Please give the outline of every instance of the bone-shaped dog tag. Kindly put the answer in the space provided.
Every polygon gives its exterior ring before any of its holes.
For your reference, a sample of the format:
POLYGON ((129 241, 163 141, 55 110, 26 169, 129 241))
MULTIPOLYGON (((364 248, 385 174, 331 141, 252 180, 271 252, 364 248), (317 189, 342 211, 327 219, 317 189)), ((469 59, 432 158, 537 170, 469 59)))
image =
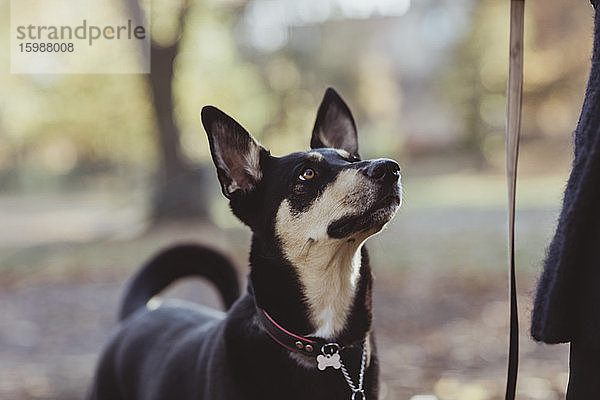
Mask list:
POLYGON ((341 366, 339 353, 336 353, 332 354, 322 355, 317 355, 318 369, 322 371, 326 369, 328 367, 332 367, 335 369, 339 369, 341 366))

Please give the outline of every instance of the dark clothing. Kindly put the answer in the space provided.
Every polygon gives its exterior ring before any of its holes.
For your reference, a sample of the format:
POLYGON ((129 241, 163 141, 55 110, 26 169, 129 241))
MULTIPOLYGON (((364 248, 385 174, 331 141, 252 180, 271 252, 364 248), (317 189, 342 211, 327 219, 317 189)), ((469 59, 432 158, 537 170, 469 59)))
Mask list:
POLYGON ((568 342, 576 338, 600 343, 600 9, 595 10, 595 24, 594 47, 591 72, 581 115, 575 134, 575 155, 572 172, 568 182, 563 201, 563 207, 555 235, 550 245, 538 288, 534 306, 531 331, 534 338, 547 343, 568 342))
POLYGON ((585 342, 581 343, 575 340, 571 342, 570 365, 570 369, 569 384, 567 392, 567 400, 596 399, 600 398, 600 379, 597 378, 600 371, 600 348, 585 342))
POLYGON ((600 0, 592 0, 595 10, 595 22, 594 45, 590 75, 580 119, 575 132, 573 168, 565 192, 562 209, 554 237, 549 247, 542 275, 539 282, 533 310, 531 332, 534 339, 548 343, 571 342, 569 386, 567 396, 568 400, 591 399, 600 399, 600 307, 600 6, 600 0))

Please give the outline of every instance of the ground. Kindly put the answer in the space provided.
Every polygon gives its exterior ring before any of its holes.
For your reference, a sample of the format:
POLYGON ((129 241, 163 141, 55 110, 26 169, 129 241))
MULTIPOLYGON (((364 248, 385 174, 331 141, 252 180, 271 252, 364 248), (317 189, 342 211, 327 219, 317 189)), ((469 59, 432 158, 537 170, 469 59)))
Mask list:
MULTIPOLYGON (((4 227, 0 231, 0 390, 1 399, 82 399, 89 384, 98 353, 115 325, 115 315, 126 280, 141 263, 162 247, 180 241, 201 241, 233 254, 243 276, 247 273, 246 264, 249 234, 241 225, 225 228, 205 223, 177 224, 150 229, 140 224, 141 215, 110 209, 97 209, 92 206, 66 207, 49 197, 40 210, 39 202, 33 201, 35 213, 24 198, 0 198, 0 217, 4 227)), ((501 208, 445 207, 411 207, 410 199, 387 230, 368 244, 376 275, 374 300, 376 333, 381 364, 382 399, 408 399, 417 395, 434 395, 440 400, 490 400, 503 398, 506 371, 507 335, 507 282, 505 268, 505 214, 501 208)), ((518 215, 518 250, 521 334, 521 366, 518 392, 520 400, 550 400, 563 398, 567 379, 567 349, 564 345, 546 346, 534 343, 528 335, 529 313, 545 245, 552 232, 557 210, 536 207, 522 209, 518 215)), ((199 280, 177 285, 168 295, 220 306, 213 289, 199 280)), ((75 201, 67 204, 95 204, 75 201)))

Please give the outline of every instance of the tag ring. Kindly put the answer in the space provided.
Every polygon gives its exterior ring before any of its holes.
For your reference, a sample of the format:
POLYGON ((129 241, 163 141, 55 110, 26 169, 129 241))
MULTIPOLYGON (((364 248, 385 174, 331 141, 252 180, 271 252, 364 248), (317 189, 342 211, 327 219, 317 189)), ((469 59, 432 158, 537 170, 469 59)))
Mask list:
POLYGON ((340 350, 340 346, 338 343, 332 342, 326 344, 322 346, 321 351, 322 355, 332 355, 339 352, 340 350), (332 350, 329 353, 328 350, 332 350))

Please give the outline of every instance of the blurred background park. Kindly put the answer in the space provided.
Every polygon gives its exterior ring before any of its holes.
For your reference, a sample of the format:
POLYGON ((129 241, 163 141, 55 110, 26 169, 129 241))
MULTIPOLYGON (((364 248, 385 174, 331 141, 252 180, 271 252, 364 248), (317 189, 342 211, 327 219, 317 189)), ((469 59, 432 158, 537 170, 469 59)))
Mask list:
MULTIPOLYGON (((152 29, 151 75, 31 75, 9 74, 10 1, 0 0, 0 89, 0 399, 78 399, 83 397, 98 353, 114 326, 117 306, 126 278, 159 248, 181 241, 204 241, 233 255, 245 276, 249 231, 231 216, 215 178, 205 134, 198 119, 200 107, 211 103, 231 114, 276 155, 307 148, 315 112, 326 87, 334 86, 347 101, 357 121, 362 156, 395 158, 403 166, 404 206, 387 230, 369 243, 377 278, 375 300, 383 399, 408 399, 417 395, 431 395, 440 400, 487 400, 502 398, 505 375, 507 324, 505 249, 504 115, 508 44, 508 0, 153 0, 151 9, 139 6, 136 0, 112 0, 111 7, 126 15, 148 16, 152 29)), ((590 2, 550 0, 527 3, 526 18, 523 130, 518 191, 517 253, 522 331, 520 400, 563 398, 567 379, 567 347, 533 344, 527 333, 532 299, 545 248, 552 234, 571 162, 572 140, 588 74, 593 24, 590 2)), ((169 293, 219 306, 213 291, 201 282, 179 284, 169 293)))

